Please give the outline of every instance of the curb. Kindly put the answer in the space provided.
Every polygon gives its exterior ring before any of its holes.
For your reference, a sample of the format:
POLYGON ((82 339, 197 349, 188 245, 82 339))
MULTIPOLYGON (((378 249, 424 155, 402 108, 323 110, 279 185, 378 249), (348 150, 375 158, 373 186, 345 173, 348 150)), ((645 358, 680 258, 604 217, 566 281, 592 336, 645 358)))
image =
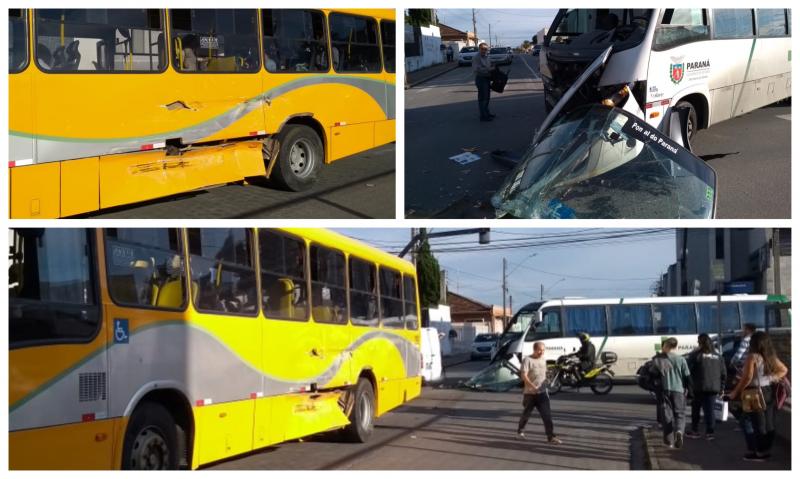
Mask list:
POLYGON ((446 73, 456 69, 459 67, 458 62, 455 62, 455 64, 452 68, 445 69, 415 82, 406 84, 405 89, 409 89, 414 87, 420 84, 442 75, 446 73))
POLYGON ((644 465, 647 470, 661 470, 660 465, 658 462, 657 457, 650 442, 648 438, 647 432, 644 427, 639 427, 638 430, 641 435, 644 446, 644 465))

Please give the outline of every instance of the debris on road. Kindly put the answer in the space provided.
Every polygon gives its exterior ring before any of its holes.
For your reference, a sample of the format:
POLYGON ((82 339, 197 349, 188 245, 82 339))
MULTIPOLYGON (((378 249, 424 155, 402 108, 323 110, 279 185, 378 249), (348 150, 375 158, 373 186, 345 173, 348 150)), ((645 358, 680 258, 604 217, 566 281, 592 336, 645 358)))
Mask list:
POLYGON ((462 166, 471 163, 480 159, 480 156, 470 152, 466 152, 448 158, 462 166))

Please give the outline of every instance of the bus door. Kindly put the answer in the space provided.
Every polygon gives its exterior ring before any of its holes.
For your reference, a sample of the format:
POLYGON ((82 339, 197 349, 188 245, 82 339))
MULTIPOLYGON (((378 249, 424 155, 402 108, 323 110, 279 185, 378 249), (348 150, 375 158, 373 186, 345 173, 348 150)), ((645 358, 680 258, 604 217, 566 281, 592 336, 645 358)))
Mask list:
POLYGON ((12 469, 112 469, 114 422, 109 420, 110 380, 107 359, 106 332, 98 296, 94 230, 58 228, 49 229, 32 228, 10 230, 9 282, 9 464, 12 469))
POLYGON ((169 99, 164 105, 183 127, 182 140, 185 144, 196 142, 263 135, 265 130, 261 94, 263 90, 258 32, 258 13, 256 9, 170 9, 168 14, 170 29, 170 46, 172 71, 169 72, 169 99))

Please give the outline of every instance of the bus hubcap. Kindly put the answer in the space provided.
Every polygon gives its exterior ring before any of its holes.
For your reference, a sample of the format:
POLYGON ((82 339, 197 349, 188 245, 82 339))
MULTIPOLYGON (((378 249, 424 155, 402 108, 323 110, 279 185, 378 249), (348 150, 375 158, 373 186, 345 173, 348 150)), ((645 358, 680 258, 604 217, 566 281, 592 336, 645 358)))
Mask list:
POLYGON ((370 428, 371 424, 372 416, 371 405, 369 400, 366 395, 362 395, 360 399, 359 404, 361 424, 362 430, 366 430, 370 428))
POLYGON ((166 442, 160 433, 151 427, 141 432, 137 438, 133 447, 133 469, 144 470, 161 470, 166 469, 168 465, 169 451, 166 442))
POLYGON ((314 164, 316 160, 312 147, 306 140, 297 140, 292 146, 289 153, 289 158, 290 168, 296 177, 306 177, 313 169, 314 164))

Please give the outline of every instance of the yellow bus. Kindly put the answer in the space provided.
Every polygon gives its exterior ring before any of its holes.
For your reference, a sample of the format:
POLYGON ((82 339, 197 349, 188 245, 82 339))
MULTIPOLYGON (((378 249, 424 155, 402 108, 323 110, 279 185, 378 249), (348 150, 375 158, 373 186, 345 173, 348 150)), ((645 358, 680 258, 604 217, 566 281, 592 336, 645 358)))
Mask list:
POLYGON ((141 469, 190 468, 323 431, 339 430, 344 439, 363 442, 369 440, 375 418, 420 395, 420 331, 415 268, 408 262, 337 233, 314 229, 120 229, 9 229, 9 463, 11 469, 141 469))
POLYGON ((11 218, 42 218, 65 217, 251 178, 266 178, 277 186, 298 192, 314 185, 321 166, 368 149, 395 141, 395 9, 314 10, 310 9, 9 9, 9 197, 11 218))

